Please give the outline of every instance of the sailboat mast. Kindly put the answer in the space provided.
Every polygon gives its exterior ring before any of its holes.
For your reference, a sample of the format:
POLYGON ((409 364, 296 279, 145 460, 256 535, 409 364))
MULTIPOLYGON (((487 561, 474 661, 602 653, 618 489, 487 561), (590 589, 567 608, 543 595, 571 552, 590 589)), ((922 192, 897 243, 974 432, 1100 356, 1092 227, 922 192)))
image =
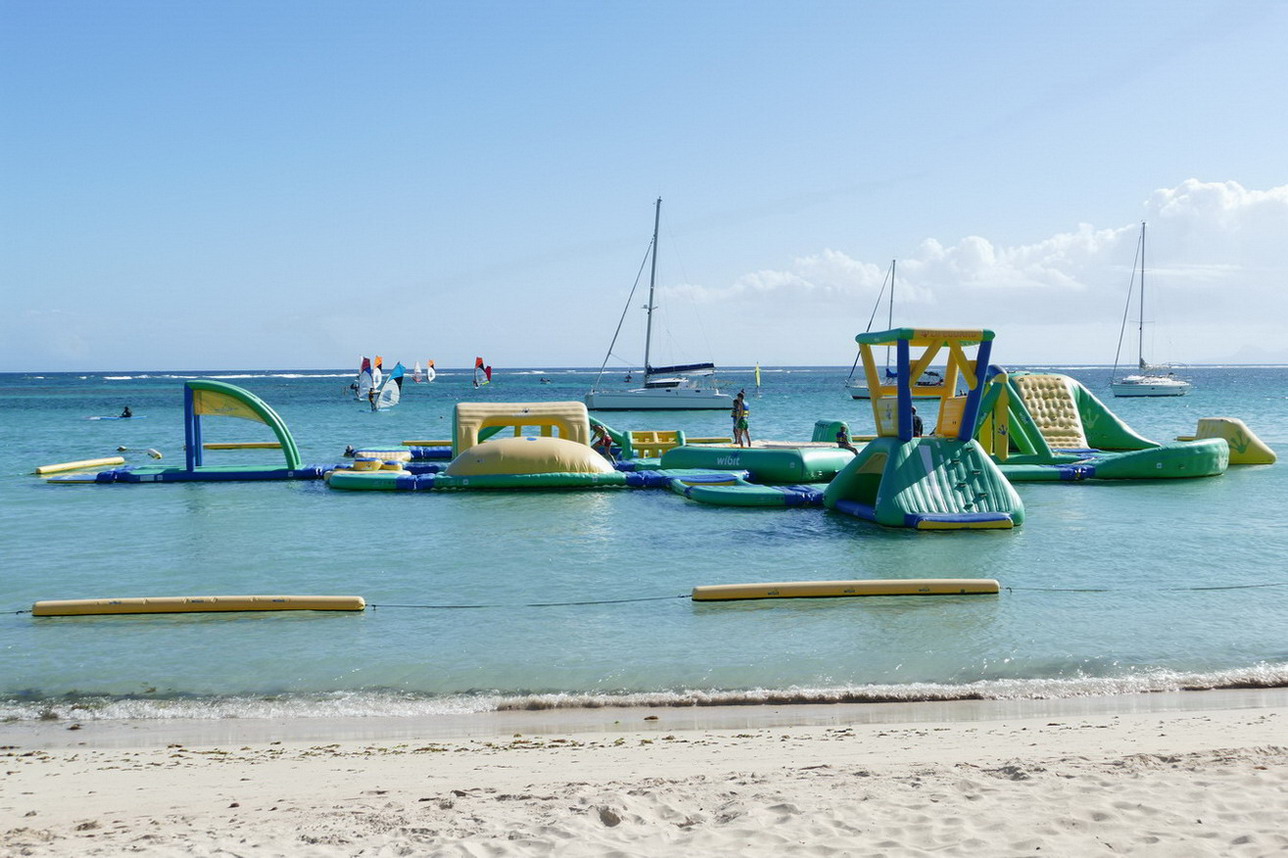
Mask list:
POLYGON ((1145 294, 1145 235, 1146 223, 1142 221, 1140 241, 1140 258, 1141 262, 1140 273, 1140 290, 1138 336, 1138 367, 1143 371, 1146 366, 1143 356, 1143 337, 1145 294))
POLYGON ((654 293, 656 272, 658 237, 660 218, 660 207, 663 200, 659 197, 656 202, 655 215, 655 224, 652 242, 652 254, 649 291, 647 307, 646 337, 644 359, 644 370, 646 384, 651 365, 650 360, 652 318, 654 307, 654 293))
POLYGON ((888 317, 888 324, 887 329, 893 329, 893 315, 894 293, 896 265, 896 260, 892 260, 890 271, 890 291, 888 317))
MULTIPOLYGON (((896 260, 892 258, 892 261, 889 273, 890 287, 887 330, 893 330, 893 312, 895 281, 896 265, 896 260)), ((891 347, 887 344, 885 358, 885 363, 888 371, 890 360, 891 347)))

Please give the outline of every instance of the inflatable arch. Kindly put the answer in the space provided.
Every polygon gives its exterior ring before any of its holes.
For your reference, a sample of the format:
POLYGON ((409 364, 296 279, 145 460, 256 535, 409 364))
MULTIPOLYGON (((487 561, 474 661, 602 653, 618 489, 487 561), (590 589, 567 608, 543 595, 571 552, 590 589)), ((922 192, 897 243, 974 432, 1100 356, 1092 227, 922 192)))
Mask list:
POLYGON ((185 424, 186 466, 189 471, 194 471, 203 465, 202 416, 218 416, 242 418, 266 424, 274 431, 286 459, 286 468, 293 471, 302 467, 299 450, 284 422, 272 408, 252 393, 236 386, 215 380, 198 379, 187 382, 185 388, 185 424))
POLYGON ((452 446, 453 457, 504 429, 513 427, 515 436, 522 436, 524 428, 535 427, 543 437, 555 436, 588 446, 591 439, 589 414, 583 402, 568 401, 536 403, 458 403, 455 407, 452 446))

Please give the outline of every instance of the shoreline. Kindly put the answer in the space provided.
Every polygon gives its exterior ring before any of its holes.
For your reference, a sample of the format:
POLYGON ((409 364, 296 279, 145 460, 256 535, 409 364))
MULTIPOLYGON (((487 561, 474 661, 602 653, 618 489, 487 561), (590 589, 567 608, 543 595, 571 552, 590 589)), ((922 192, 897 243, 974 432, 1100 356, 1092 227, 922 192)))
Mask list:
POLYGON ((1121 699, 881 704, 669 710, 551 711, 462 717, 465 724, 368 724, 360 737, 351 719, 319 719, 326 724, 236 723, 224 737, 181 741, 166 723, 0 725, 0 855, 226 854, 295 855, 751 855, 1096 854, 1262 855, 1288 848, 1279 817, 1288 781, 1288 690, 1265 691, 1186 692, 1121 699))
POLYGON ((465 740, 522 734, 547 736, 565 733, 651 732, 934 723, 964 723, 993 720, 1276 708, 1288 708, 1288 687, 1261 689, 1218 689, 1036 699, 988 699, 860 703, 749 704, 698 706, 577 707, 404 716, 363 716, 351 715, 271 718, 65 719, 0 723, 0 744, 27 749, 86 748, 153 748, 175 743, 210 745, 235 742, 304 741, 389 741, 403 739, 465 740))

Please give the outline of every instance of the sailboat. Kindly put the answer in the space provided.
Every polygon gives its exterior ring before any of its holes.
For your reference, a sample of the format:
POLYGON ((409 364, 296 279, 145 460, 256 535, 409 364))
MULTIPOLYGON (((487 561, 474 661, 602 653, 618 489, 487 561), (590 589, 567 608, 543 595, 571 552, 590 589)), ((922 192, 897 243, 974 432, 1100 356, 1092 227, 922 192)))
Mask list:
MULTIPOLYGON (((1118 378, 1118 358, 1117 353, 1111 380, 1111 392, 1116 397, 1153 397, 1186 395, 1192 387, 1190 383, 1175 376, 1168 365, 1149 365, 1143 355, 1143 344, 1145 293, 1145 241, 1146 223, 1142 222, 1137 254, 1140 285, 1138 327, 1138 372, 1118 378)), ((1127 323, 1127 312, 1125 312, 1119 342, 1120 350, 1127 323)), ((1137 268, 1133 266, 1133 283, 1136 276, 1137 268)), ((1130 308, 1131 290, 1129 286, 1128 303, 1130 308)))
POLYGON ((634 294, 633 288, 610 346, 591 391, 586 394, 584 400, 589 410, 684 410, 732 408, 732 397, 719 392, 714 376, 715 364, 710 362, 654 367, 650 362, 657 260, 658 232, 662 199, 656 201, 654 230, 650 249, 651 263, 645 341, 643 387, 623 390, 601 389, 599 385, 634 294))
MULTIPOLYGON (((945 381, 941 373, 934 370, 926 370, 911 386, 913 399, 939 399, 944 390, 945 381)), ((887 284, 889 285, 888 322, 887 329, 893 329, 894 284, 895 284, 896 260, 892 260, 890 268, 879 292, 865 332, 870 332, 877 311, 887 284)), ((865 375, 855 375, 859 362, 857 354, 844 387, 853 400, 871 400, 871 394, 865 375)), ((897 383, 898 373, 889 366, 889 347, 886 348, 885 384, 893 385, 897 383)))

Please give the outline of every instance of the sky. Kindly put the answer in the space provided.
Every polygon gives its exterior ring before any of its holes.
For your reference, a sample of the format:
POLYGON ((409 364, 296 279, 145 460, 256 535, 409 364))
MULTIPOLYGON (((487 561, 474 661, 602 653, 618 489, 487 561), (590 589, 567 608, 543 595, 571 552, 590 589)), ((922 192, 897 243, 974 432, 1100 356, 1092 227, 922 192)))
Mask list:
MULTIPOLYGON (((362 354, 449 367, 600 366, 621 320, 609 367, 640 366, 655 201, 661 197, 653 363, 713 360, 720 366, 849 365, 895 259, 894 325, 995 330, 994 360, 1004 365, 1114 364, 1126 315, 1132 318, 1121 353, 1134 361, 1137 308, 1128 306, 1141 222, 1147 223, 1144 349, 1150 361, 1182 364, 1288 362, 1288 3, 1235 0, 1040 2, 756 2, 539 2, 0 0, 0 371, 355 368, 362 354)), ((884 297, 873 329, 886 327, 884 297)))

